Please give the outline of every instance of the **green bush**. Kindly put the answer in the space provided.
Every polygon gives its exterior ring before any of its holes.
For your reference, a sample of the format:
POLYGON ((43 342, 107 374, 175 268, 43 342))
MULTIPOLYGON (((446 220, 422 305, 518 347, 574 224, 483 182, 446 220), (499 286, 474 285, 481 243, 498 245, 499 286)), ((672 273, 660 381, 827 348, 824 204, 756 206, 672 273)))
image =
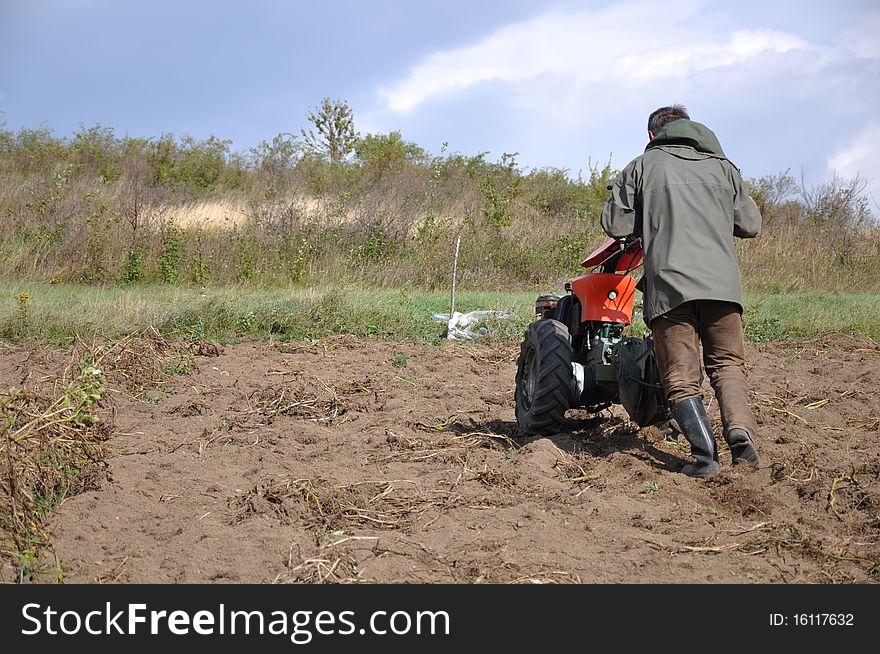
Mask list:
POLYGON ((142 281, 144 276, 143 267, 143 255, 140 248, 136 247, 129 250, 126 256, 124 269, 121 281, 125 284, 132 284, 142 281))
POLYGON ((357 160, 369 176, 376 178, 383 174, 397 170, 409 163, 424 164, 429 158, 426 152, 418 145, 404 140, 399 131, 395 131, 387 134, 370 134, 356 141, 354 147, 357 160))
MULTIPOLYGON (((359 137, 348 110, 331 102, 323 119, 338 120, 339 134, 322 131, 314 121, 311 140, 282 133, 243 154, 232 150, 230 142, 213 136, 204 141, 167 134, 155 138, 119 137, 103 126, 81 127, 70 139, 56 137, 48 128, 0 132, 0 273, 3 277, 96 283, 235 284, 272 287, 308 283, 448 288, 456 236, 462 235, 458 282, 466 286, 503 290, 559 283, 579 272, 579 261, 605 238, 598 225, 599 213, 617 173, 610 166, 587 162, 587 173, 576 178, 559 168, 521 169, 516 154, 506 153, 493 162, 485 151, 472 156, 449 151, 446 143, 434 157, 396 131, 359 137), (247 217, 242 225, 181 228, 164 220, 192 203, 212 201, 241 207, 247 217)), ((787 172, 748 182, 766 220, 763 238, 736 243, 744 278, 749 290, 792 291, 813 289, 877 292, 880 288, 880 232, 871 214, 862 179, 838 180, 809 189, 797 184, 787 172)))
POLYGON ((165 226, 163 230, 162 239, 162 247, 159 261, 161 278, 164 283, 169 284, 173 284, 177 282, 180 276, 180 265, 182 257, 182 234, 180 230, 172 226, 165 226))

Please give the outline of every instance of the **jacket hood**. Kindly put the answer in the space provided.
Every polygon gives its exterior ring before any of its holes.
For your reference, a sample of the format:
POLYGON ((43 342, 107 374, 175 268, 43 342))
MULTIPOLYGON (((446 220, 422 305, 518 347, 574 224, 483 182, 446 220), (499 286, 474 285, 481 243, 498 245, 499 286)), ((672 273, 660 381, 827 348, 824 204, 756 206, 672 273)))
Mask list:
POLYGON ((692 148, 698 152, 711 156, 727 159, 716 136, 709 128, 700 123, 685 119, 679 119, 664 126, 647 145, 646 150, 666 146, 684 146, 692 148))

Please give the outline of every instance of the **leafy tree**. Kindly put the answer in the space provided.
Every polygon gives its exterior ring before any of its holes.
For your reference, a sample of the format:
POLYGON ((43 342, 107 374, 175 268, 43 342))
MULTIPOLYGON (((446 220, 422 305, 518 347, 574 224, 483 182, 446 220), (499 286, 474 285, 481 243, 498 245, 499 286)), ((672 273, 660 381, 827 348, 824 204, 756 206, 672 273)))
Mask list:
POLYGON ((872 216, 866 192, 868 181, 858 175, 850 179, 841 178, 835 174, 832 180, 818 185, 810 190, 802 186, 801 199, 808 222, 819 225, 846 227, 861 226, 872 223, 872 216))
POLYGON ((120 155, 119 140, 115 137, 113 129, 97 124, 89 129, 81 124, 79 131, 74 133, 74 138, 70 147, 76 154, 80 164, 84 168, 96 171, 105 182, 113 182, 119 179, 122 171, 119 165, 120 155))
POLYGON ((512 218, 511 205, 514 199, 519 195, 522 176, 516 161, 517 153, 503 153, 499 163, 488 166, 485 174, 479 182, 483 197, 483 213, 489 225, 498 230, 510 226, 512 218))
POLYGON ((307 115, 307 120, 315 127, 308 130, 301 130, 306 148, 312 153, 329 157, 331 163, 337 164, 342 162, 353 150, 358 140, 358 135, 355 131, 354 126, 353 112, 346 102, 342 100, 335 100, 325 97, 318 109, 310 111, 307 115))
POLYGON ((415 143, 404 140, 401 135, 400 131, 394 131, 387 134, 370 134, 358 140, 354 146, 356 157, 366 169, 379 172, 396 168, 405 162, 424 163, 428 161, 429 157, 426 151, 415 143))
POLYGON ((229 166, 228 158, 230 151, 231 140, 222 140, 212 135, 206 141, 199 141, 191 136, 183 136, 178 144, 173 135, 163 135, 153 143, 150 161, 155 171, 155 183, 170 188, 188 189, 197 192, 205 192, 214 189, 229 166))
POLYGON ((14 143, 10 143, 9 151, 13 155, 17 168, 24 172, 31 173, 48 168, 56 163, 66 160, 64 140, 54 136, 52 130, 45 126, 34 129, 21 128, 15 136, 14 143))
POLYGON ((295 135, 288 133, 279 133, 273 138, 271 144, 264 140, 255 147, 250 149, 250 155, 256 170, 273 175, 280 175, 293 168, 302 148, 295 135))
MULTIPOLYGON (((794 177, 787 170, 777 175, 767 175, 757 179, 745 179, 750 195, 755 202, 762 216, 766 227, 787 215, 786 207, 791 208, 791 202, 799 190, 798 185, 794 177)), ((800 215, 800 207, 793 212, 796 217, 800 215)))

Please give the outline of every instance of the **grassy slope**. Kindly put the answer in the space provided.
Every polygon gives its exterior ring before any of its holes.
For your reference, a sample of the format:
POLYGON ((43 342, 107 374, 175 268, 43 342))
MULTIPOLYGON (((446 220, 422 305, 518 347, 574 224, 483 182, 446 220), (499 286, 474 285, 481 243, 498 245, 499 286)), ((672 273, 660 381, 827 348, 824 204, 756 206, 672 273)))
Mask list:
MULTIPOLYGON (((407 289, 315 288, 302 289, 194 288, 168 286, 102 287, 0 281, 0 342, 32 340, 61 345, 70 344, 75 334, 87 335, 97 330, 110 337, 152 325, 164 333, 178 332, 223 341, 273 335, 280 339, 318 338, 340 333, 402 341, 439 342, 444 326, 432 320, 432 314, 449 311, 449 293, 407 289), (24 303, 19 298, 23 292, 29 295, 24 303)), ((752 340, 780 340, 788 338, 806 338, 833 331, 858 334, 880 339, 880 294, 838 294, 826 292, 766 295, 751 294, 747 297, 746 334, 752 340)), ((531 317, 537 292, 515 292, 509 293, 460 291, 456 308, 463 312, 479 309, 490 309, 514 312, 520 319, 496 322, 494 338, 501 341, 517 341, 531 317)))

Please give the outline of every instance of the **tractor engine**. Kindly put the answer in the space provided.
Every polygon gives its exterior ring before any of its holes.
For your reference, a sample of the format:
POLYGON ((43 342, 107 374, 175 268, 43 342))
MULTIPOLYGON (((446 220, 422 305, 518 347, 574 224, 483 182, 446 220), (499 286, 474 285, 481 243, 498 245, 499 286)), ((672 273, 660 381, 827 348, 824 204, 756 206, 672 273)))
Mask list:
POLYGON ((578 356, 573 357, 573 369, 578 385, 578 402, 593 411, 597 411, 619 401, 616 350, 623 337, 623 325, 596 322, 585 325, 584 351, 578 356))

